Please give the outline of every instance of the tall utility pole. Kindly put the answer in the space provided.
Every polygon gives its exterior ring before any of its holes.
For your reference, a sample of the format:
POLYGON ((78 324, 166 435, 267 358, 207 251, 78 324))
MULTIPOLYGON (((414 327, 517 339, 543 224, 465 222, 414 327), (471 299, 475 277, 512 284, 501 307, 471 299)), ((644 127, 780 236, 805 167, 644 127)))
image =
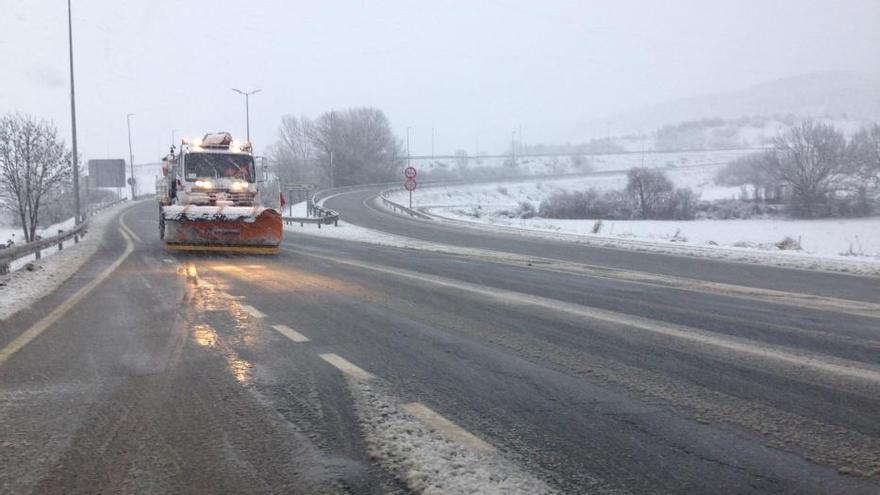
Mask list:
POLYGON ((261 91, 261 89, 256 89, 248 92, 244 91, 234 88, 231 89, 236 92, 245 96, 246 106, 246 130, 247 140, 250 144, 249 121, 249 96, 257 93, 261 91))
POLYGON ((131 188, 132 202, 136 197, 136 184, 133 165, 133 157, 131 135, 131 118, 134 114, 129 113, 127 116, 128 142, 130 158, 130 184, 131 188))
POLYGON ((407 165, 409 168, 410 164, 410 157, 411 153, 410 152, 410 131, 411 127, 409 125, 406 129, 407 143, 407 165))
POLYGON ((81 209, 79 191, 79 173, 77 143, 75 101, 74 72, 72 34, 72 24, 71 1, 68 1, 69 54, 70 76, 71 121, 72 125, 72 175, 73 181, 75 224, 81 223, 81 209))

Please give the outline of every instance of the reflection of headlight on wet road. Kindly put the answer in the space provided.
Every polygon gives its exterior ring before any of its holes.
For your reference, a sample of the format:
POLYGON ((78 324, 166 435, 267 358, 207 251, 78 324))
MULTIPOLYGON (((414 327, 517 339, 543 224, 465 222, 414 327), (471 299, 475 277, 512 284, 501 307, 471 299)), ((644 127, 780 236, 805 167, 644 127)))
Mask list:
POLYGON ((203 180, 196 180, 194 184, 196 188, 208 189, 212 189, 213 185, 211 181, 203 180))

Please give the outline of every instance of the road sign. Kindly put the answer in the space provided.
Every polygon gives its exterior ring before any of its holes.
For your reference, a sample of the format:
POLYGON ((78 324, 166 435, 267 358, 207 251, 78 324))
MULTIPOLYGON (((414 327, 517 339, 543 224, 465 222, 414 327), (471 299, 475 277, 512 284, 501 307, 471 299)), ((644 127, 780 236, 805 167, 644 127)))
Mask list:
POLYGON ((411 192, 412 191, 416 189, 417 185, 416 181, 414 179, 410 178, 405 181, 405 182, 404 186, 406 190, 411 192))
POLYGON ((407 179, 414 179, 417 175, 417 171, 414 167, 410 166, 409 166, 404 170, 404 174, 407 179))
POLYGON ((89 175, 94 181, 95 187, 122 187, 126 184, 125 161, 121 159, 90 159, 88 162, 89 175))

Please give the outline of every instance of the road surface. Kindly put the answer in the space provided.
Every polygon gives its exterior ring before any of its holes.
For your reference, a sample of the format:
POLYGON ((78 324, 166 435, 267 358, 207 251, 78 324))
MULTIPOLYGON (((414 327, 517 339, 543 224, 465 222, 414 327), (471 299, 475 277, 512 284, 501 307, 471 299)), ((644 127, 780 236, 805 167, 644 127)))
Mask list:
POLYGON ((880 486, 880 287, 877 279, 603 249, 454 228, 401 218, 371 206, 369 190, 332 197, 326 204, 357 225, 459 248, 450 251, 389 248, 288 233, 278 256, 228 256, 166 253, 156 236, 155 204, 141 202, 120 215, 95 259, 54 293, 0 325, 0 490, 4 493, 449 493, 465 486, 479 493, 878 493, 880 486))

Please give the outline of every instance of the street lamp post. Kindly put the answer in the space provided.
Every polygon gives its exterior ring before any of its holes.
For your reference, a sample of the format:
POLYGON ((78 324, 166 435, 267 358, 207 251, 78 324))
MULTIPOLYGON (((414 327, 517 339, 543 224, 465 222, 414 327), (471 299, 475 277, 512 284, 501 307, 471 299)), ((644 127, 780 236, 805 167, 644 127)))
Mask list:
POLYGON ((249 96, 257 93, 261 91, 261 89, 256 89, 248 92, 244 91, 234 88, 232 90, 240 94, 245 96, 246 104, 246 130, 247 140, 250 144, 249 121, 249 96))
POLYGON ((72 141, 72 177, 73 181, 75 224, 81 223, 81 209, 79 191, 79 173, 77 144, 76 123, 75 95, 74 80, 73 46, 72 41, 72 23, 71 2, 68 0, 69 54, 70 80, 71 119, 72 141))
POLYGON ((128 142, 130 158, 130 183, 131 189, 132 201, 136 198, 135 179, 133 165, 133 156, 131 136, 131 118, 134 114, 128 113, 127 118, 128 142))

